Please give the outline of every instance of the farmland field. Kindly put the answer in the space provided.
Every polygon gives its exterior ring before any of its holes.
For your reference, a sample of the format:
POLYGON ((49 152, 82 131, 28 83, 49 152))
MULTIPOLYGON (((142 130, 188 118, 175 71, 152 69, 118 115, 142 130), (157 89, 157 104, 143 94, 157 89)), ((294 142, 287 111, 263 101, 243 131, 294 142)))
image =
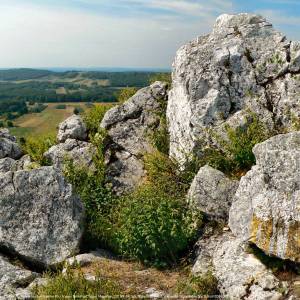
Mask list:
MULTIPOLYGON (((58 124, 73 114, 75 108, 79 107, 86 111, 88 108, 85 103, 81 103, 75 102, 76 103, 69 102, 71 103, 48 103, 47 108, 43 111, 39 113, 34 113, 26 114, 14 120, 15 127, 10 128, 10 132, 14 135, 18 137, 22 137, 40 135, 47 134, 47 135, 56 133, 58 124), (56 107, 60 105, 64 105, 67 107, 64 109, 59 109, 56 107)), ((94 103, 94 105, 106 105, 99 103, 94 103)))

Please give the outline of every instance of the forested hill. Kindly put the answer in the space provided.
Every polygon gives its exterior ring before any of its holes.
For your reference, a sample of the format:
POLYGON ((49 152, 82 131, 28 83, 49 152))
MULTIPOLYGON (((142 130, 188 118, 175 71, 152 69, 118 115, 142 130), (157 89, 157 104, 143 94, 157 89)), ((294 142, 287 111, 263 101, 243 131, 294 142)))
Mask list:
POLYGON ((117 95, 119 90, 124 87, 135 87, 140 88, 148 85, 150 80, 153 76, 157 76, 158 73, 153 72, 139 71, 115 72, 87 71, 76 71, 56 72, 47 70, 27 69, 8 69, 6 70, 0 70, 0 102, 21 101, 44 102, 109 102, 116 101, 117 95))

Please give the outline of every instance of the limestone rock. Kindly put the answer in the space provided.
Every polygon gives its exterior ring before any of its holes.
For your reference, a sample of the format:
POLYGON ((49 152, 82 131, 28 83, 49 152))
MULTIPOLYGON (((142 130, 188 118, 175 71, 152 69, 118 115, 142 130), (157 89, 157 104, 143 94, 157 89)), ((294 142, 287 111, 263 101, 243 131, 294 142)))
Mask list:
POLYGON ((0 175, 0 246, 4 247, 30 262, 44 267, 54 265, 64 260, 78 251, 79 245, 83 231, 82 225, 83 217, 83 207, 79 198, 75 195, 71 185, 66 182, 59 170, 52 167, 42 167, 42 168, 26 171, 8 172, 0 175))
POLYGON ((10 135, 8 129, 0 129, 0 159, 8 157, 10 158, 17 159, 21 157, 22 155, 22 151, 18 144, 17 145, 17 141, 15 137, 10 135))
POLYGON ((160 82, 156 82, 150 86, 139 90, 134 96, 124 103, 109 110, 105 115, 101 123, 101 127, 107 130, 108 136, 108 143, 106 149, 106 156, 108 171, 108 177, 110 182, 112 182, 114 190, 118 193, 122 193, 133 189, 140 183, 142 178, 145 174, 142 159, 143 153, 152 152, 153 148, 149 139, 150 132, 158 127, 160 123, 159 114, 163 109, 164 102, 166 102, 167 94, 167 84, 160 82))
POLYGON ((11 171, 16 171, 25 169, 30 168, 30 167, 32 163, 31 159, 29 155, 23 155, 19 160, 15 160, 13 159, 8 157, 0 159, 0 173, 5 173, 11 171))
POLYGON ((248 240, 254 243, 269 255, 275 255, 284 259, 289 259, 300 263, 300 188, 299 184, 300 180, 300 131, 291 133, 274 136, 266 141, 255 146, 253 150, 256 158, 256 164, 241 180, 230 211, 229 224, 231 229, 235 235, 248 240))
POLYGON ((52 164, 54 166, 62 170, 65 163, 68 159, 73 161, 76 166, 83 167, 87 168, 93 171, 95 168, 93 160, 93 155, 95 154, 96 150, 95 146, 90 143, 73 139, 68 139, 63 143, 52 146, 44 155, 52 164))
POLYGON ((247 245, 243 240, 236 238, 230 233, 225 233, 221 235, 214 235, 211 238, 200 243, 202 247, 200 248, 199 255, 193 269, 194 275, 204 275, 207 271, 211 271, 218 281, 218 287, 222 295, 226 298, 234 300, 245 299, 268 299, 279 300, 282 295, 276 290, 280 287, 280 283, 277 279, 254 255, 247 252, 247 245))
POLYGON ((244 299, 254 300, 257 299, 268 299, 279 300, 282 295, 276 291, 280 286, 280 283, 276 277, 252 254, 247 253, 246 248, 245 250, 246 245, 243 241, 232 236, 230 236, 226 242, 220 243, 213 253, 213 265, 215 270, 214 274, 218 280, 220 292, 223 296, 233 300, 244 299))
POLYGON ((83 121, 81 117, 77 115, 73 115, 67 119, 60 124, 59 127, 57 138, 58 142, 62 143, 66 141, 68 139, 72 139, 84 141, 87 139, 87 131, 86 126, 83 121))
POLYGON ((17 292, 18 288, 23 287, 30 284, 38 275, 38 274, 21 268, 16 266, 12 265, 7 259, 0 255, 0 300, 15 299, 17 292))
POLYGON ((235 193, 238 186, 238 182, 232 180, 225 176, 222 172, 215 169, 207 165, 199 170, 192 183, 188 193, 188 199, 192 207, 198 209, 203 212, 209 217, 213 219, 222 220, 227 221, 232 199, 235 193))
POLYGON ((233 127, 243 126, 245 122, 244 116, 252 112, 257 115, 259 119, 269 129, 290 127, 292 118, 300 116, 300 104, 298 100, 300 71, 300 48, 299 43, 295 42, 290 43, 281 33, 273 29, 272 25, 261 16, 250 14, 239 14, 235 15, 221 15, 217 20, 212 33, 208 35, 199 37, 179 49, 173 64, 172 89, 169 94, 167 113, 170 135, 170 155, 183 164, 186 160, 186 156, 192 152, 197 152, 197 147, 200 141, 215 143, 207 132, 211 130, 222 135, 227 124, 233 127))

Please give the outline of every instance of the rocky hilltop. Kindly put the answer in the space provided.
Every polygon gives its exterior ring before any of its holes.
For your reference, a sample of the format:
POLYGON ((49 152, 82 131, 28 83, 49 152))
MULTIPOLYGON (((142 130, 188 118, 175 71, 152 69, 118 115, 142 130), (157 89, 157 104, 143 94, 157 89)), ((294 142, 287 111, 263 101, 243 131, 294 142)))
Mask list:
MULTIPOLYGON (((171 87, 159 81, 140 91, 124 103, 109 109, 96 125, 97 132, 91 139, 92 133, 84 118, 73 115, 59 126, 56 145, 43 154, 50 166, 40 166, 24 152, 7 130, 0 130, 0 299, 23 299, 32 297, 32 285, 46 284, 41 278, 41 272, 49 268, 59 270, 59 265, 78 253, 87 251, 84 234, 94 228, 87 225, 96 212, 87 205, 86 197, 90 196, 96 203, 94 210, 105 200, 120 196, 126 204, 129 224, 139 224, 144 208, 136 209, 136 217, 131 218, 131 197, 144 185, 148 186, 154 178, 158 193, 151 191, 153 199, 159 195, 168 195, 172 200, 177 189, 188 216, 201 213, 202 223, 195 229, 197 241, 193 249, 195 254, 191 273, 200 277, 211 273, 217 283, 217 292, 227 299, 297 299, 294 283, 300 261, 300 106, 300 43, 289 41, 261 16, 249 14, 221 15, 216 21, 212 33, 197 38, 178 50, 173 66, 171 87), (102 199, 95 198, 93 189, 81 194, 75 183, 96 177, 95 189, 101 188, 102 199), (167 132, 163 140, 169 148, 169 154, 159 152, 152 137, 159 132, 167 132), (67 177, 66 168, 68 161, 85 170, 84 177, 67 177), (283 278, 270 267, 273 261, 285 266, 285 274, 294 273, 291 277, 283 278), (162 169, 167 179, 163 181, 154 174, 153 167, 160 169, 159 163, 162 156, 168 163, 162 169), (169 189, 172 174, 176 179, 176 187, 169 189), (149 170, 149 154, 156 155, 149 170), (13 258, 17 258, 24 264, 16 266, 13 258), (157 189, 164 182, 163 193, 157 189), (181 174, 189 174, 182 181, 181 174), (193 161, 193 173, 189 170, 193 161), (102 168, 99 173, 99 160, 102 168)), ((91 254, 82 254, 75 257, 81 265, 99 258, 91 254)), ((185 230, 181 231, 174 224, 173 231, 184 235, 185 230)), ((101 219, 100 232, 104 231, 105 222, 101 219)), ((175 242, 164 247, 177 249, 175 242)), ((144 234, 139 231, 134 237, 134 241, 144 234)), ((143 194, 139 201, 146 201, 147 194, 143 194)), ((100 212, 104 217, 108 206, 100 212)), ((162 293, 154 293, 154 297, 162 297, 162 293)), ((150 222, 159 222, 151 216, 150 222)), ((112 224, 117 222, 114 214, 112 224)), ((121 246, 126 249, 126 243, 121 246)))

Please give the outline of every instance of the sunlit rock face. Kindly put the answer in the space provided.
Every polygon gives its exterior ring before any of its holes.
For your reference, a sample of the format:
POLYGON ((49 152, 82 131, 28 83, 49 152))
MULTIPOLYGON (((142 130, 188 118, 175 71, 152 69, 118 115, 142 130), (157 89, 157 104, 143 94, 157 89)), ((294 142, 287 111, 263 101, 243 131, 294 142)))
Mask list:
POLYGON ((167 112, 171 142, 170 147, 170 155, 182 163, 186 162, 186 156, 197 149, 197 144, 204 139, 209 141, 213 138, 206 133, 209 128, 222 133, 226 124, 237 127, 245 124, 245 116, 250 112, 256 114, 260 120, 269 128, 285 128, 291 126, 291 120, 300 115, 300 103, 297 96, 300 91, 300 42, 289 42, 284 35, 274 29, 270 23, 260 16, 251 14, 239 14, 237 15, 221 15, 216 21, 212 33, 199 37, 180 48, 177 53, 173 66, 173 79, 172 88, 170 92, 167 112))
POLYGON ((289 259, 296 262, 300 262, 300 132, 294 132, 275 136, 264 142, 255 146, 253 150, 257 163, 241 180, 230 211, 229 220, 229 225, 234 234, 252 242, 268 254, 277 256, 284 259, 289 259))

